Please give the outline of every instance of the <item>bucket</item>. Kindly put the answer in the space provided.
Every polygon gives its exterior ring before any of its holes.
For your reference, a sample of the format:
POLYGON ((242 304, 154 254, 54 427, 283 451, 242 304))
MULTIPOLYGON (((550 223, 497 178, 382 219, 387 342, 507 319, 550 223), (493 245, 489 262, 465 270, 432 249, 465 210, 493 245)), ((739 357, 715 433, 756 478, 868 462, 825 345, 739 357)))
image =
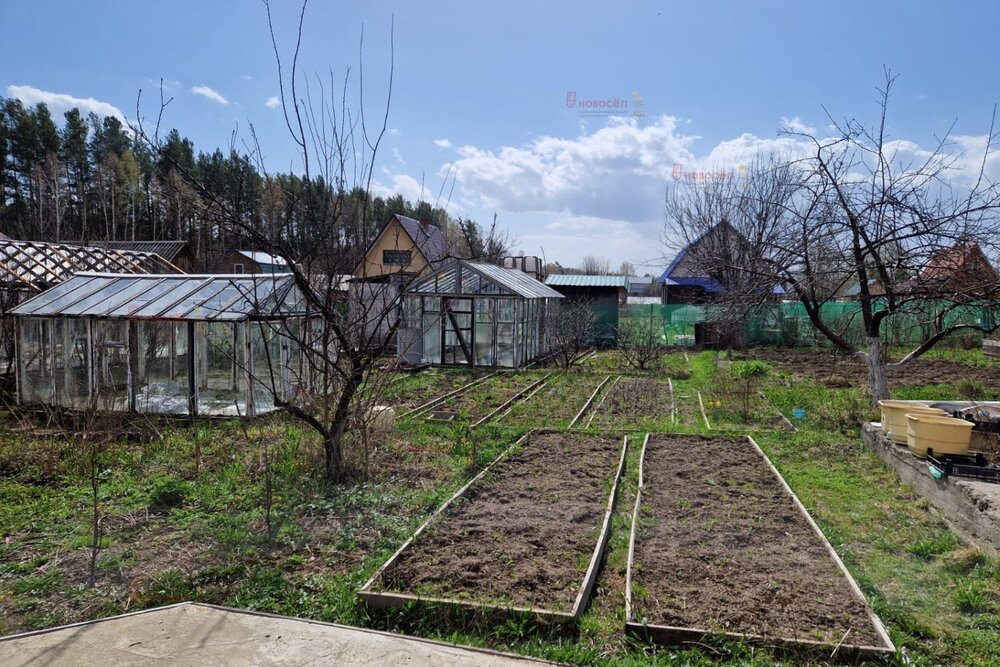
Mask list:
POLYGON ((920 458, 926 457, 928 448, 932 449, 935 454, 954 454, 963 455, 968 453, 973 427, 971 422, 955 418, 924 415, 908 415, 907 420, 907 444, 911 453, 920 458))
POLYGON ((892 441, 898 444, 907 444, 908 440, 907 435, 907 414, 918 414, 926 416, 933 416, 946 417, 949 413, 937 408, 931 408, 925 403, 911 401, 883 400, 878 403, 881 410, 883 431, 889 436, 892 441))

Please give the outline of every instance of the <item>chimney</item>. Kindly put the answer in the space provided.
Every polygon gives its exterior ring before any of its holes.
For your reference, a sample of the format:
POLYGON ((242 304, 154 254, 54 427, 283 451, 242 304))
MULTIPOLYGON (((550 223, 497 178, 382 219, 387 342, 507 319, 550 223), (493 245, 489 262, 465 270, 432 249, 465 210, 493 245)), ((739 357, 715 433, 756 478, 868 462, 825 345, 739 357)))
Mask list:
POLYGON ((421 218, 420 223, 422 227, 425 234, 429 235, 431 228, 431 221, 427 218, 421 218))

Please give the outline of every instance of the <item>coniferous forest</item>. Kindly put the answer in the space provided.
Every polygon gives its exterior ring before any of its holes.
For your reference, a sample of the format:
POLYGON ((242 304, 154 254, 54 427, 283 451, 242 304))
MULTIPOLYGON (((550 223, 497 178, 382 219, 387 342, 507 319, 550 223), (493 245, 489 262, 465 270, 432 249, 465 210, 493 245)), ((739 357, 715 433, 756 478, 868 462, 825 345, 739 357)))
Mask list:
MULTIPOLYGON (((217 149, 202 152, 177 129, 168 131, 154 149, 115 116, 84 115, 75 108, 56 118, 43 102, 28 108, 20 100, 0 98, 0 231, 13 239, 68 242, 185 240, 201 266, 209 265, 214 255, 233 249, 250 249, 246 229, 259 230, 264 237, 277 238, 295 255, 333 237, 346 252, 338 253, 346 273, 394 212, 430 222, 440 227, 464 256, 484 255, 484 229, 472 220, 453 218, 444 209, 425 202, 410 202, 400 195, 372 196, 360 187, 344 192, 321 177, 306 178, 296 173, 265 173, 245 154, 217 149), (296 220, 304 209, 288 202, 305 200, 337 202, 337 210, 318 222, 296 220), (213 211, 224 207, 230 224, 235 215, 239 225, 223 224, 213 211)), ((308 215, 315 216, 315 205, 308 215)))

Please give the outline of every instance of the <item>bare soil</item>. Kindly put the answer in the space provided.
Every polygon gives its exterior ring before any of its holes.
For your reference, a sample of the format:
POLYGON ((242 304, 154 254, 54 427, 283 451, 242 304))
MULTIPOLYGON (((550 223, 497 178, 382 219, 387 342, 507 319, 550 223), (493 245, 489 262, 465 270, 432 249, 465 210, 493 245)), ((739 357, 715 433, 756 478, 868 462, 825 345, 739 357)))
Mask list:
POLYGON ((879 639, 862 601, 858 599, 823 545, 761 457, 745 439, 651 435, 643 465, 644 488, 635 556, 635 619, 661 625, 838 643, 849 629, 846 645, 879 645, 879 639))
MULTIPOLYGON (((783 365, 794 377, 810 379, 831 387, 865 386, 867 382, 867 372, 863 361, 847 354, 815 350, 787 348, 756 348, 737 354, 741 357, 770 361, 783 365)), ((978 380, 989 388, 1000 389, 1000 364, 977 366, 938 359, 926 359, 918 358, 901 370, 889 374, 890 385, 896 387, 935 384, 951 384, 968 379, 978 380)))
POLYGON ((402 555, 380 584, 383 589, 435 597, 470 599, 483 602, 569 612, 581 587, 590 558, 596 546, 622 444, 618 437, 562 432, 536 433, 524 447, 500 464, 448 508, 402 555))
POLYGON ((582 421, 591 427, 612 429, 621 428, 623 424, 634 425, 638 428, 647 428, 656 423, 670 423, 673 407, 673 400, 668 382, 648 378, 631 378, 623 377, 608 389, 607 396, 592 408, 593 418, 585 416, 582 421))

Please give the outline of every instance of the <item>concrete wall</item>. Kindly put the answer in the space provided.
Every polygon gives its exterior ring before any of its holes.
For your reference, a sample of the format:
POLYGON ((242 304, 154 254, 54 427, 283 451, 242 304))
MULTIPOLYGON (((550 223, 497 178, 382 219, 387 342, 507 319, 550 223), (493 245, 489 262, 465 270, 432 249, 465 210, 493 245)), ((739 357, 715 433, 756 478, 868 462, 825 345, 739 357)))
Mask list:
POLYGON ((879 423, 868 423, 862 427, 862 439, 865 445, 896 471, 901 482, 910 486, 943 514, 949 523, 983 547, 993 551, 1000 550, 1000 485, 957 478, 936 479, 930 475, 926 461, 914 457, 905 446, 897 445, 886 438, 879 423))

